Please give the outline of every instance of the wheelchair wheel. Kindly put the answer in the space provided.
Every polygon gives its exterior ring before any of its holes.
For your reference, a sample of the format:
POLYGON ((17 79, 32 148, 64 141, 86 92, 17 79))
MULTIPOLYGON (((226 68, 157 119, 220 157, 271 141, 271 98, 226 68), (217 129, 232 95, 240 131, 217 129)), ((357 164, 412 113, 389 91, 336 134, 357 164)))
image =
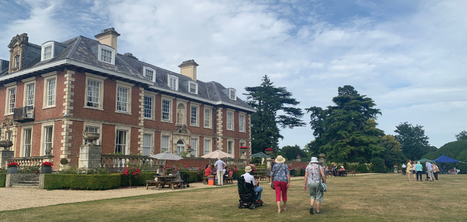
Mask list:
POLYGON ((241 203, 239 203, 238 206, 239 209, 242 209, 243 208, 241 203))

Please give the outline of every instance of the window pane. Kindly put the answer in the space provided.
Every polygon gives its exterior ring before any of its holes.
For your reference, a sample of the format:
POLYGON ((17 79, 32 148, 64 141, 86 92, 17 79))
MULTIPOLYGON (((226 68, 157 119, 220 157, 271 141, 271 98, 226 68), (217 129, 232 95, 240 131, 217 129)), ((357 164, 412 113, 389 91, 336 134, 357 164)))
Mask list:
POLYGON ((227 151, 229 154, 233 154, 233 141, 228 141, 227 147, 227 151))
POLYGON ((206 109, 205 107, 204 114, 204 127, 208 127, 209 129, 210 125, 211 116, 210 113, 211 115, 211 111, 210 109, 206 109))
POLYGON ((44 155, 46 155, 47 150, 51 149, 52 148, 52 144, 53 128, 52 126, 46 126, 48 127, 44 127, 44 155))
POLYGON ((47 95, 47 106, 54 106, 55 104, 55 87, 56 79, 54 78, 46 80, 48 84, 47 95))
POLYGON ((154 71, 152 70, 146 69, 145 76, 146 79, 150 81, 154 81, 154 71))
POLYGON ((106 63, 111 63, 112 59, 112 52, 110 50, 102 49, 101 50, 101 61, 108 62, 106 63))
POLYGON ((92 80, 88 80, 87 84, 88 84, 87 90, 88 88, 87 99, 87 104, 85 104, 89 107, 93 107, 97 108, 100 107, 100 82, 92 80))
POLYGON ((149 156, 150 154, 151 149, 152 145, 152 134, 144 134, 143 137, 143 155, 145 156, 149 156))
POLYGON ((227 112, 227 128, 228 130, 232 130, 233 129, 232 125, 232 121, 233 113, 231 112, 227 112))
POLYGON ((118 87, 117 96, 117 111, 128 112, 128 88, 118 87))
POLYGON ((161 145, 161 152, 167 152, 169 147, 169 138, 171 137, 167 136, 162 136, 161 145))
POLYGON ((9 113, 13 113, 14 112, 15 104, 15 100, 16 90, 15 88, 11 88, 10 90, 9 88, 9 107, 8 109, 9 113))
POLYGON ((206 138, 204 145, 204 154, 208 154, 210 151, 210 146, 211 140, 207 139, 206 138))
POLYGON ((189 87, 189 92, 192 93, 197 93, 197 89, 196 91, 197 87, 197 84, 195 83, 190 82, 189 87))
POLYGON ((35 85, 34 83, 32 84, 28 84, 27 87, 27 104, 25 105, 29 106, 33 106, 34 104, 34 97, 35 89, 35 85))
POLYGON ((116 133, 116 142, 115 153, 121 153, 125 155, 126 153, 127 135, 127 131, 123 130, 117 130, 116 133))
POLYGON ((162 120, 169 121, 170 119, 170 101, 166 100, 162 100, 162 120))
POLYGON ((197 120, 197 107, 195 106, 191 106, 191 125, 195 125, 196 126, 198 121, 197 120))
POLYGON ((244 132, 244 117, 246 116, 242 115, 239 115, 239 130, 240 132, 244 132))
POLYGON ((144 99, 144 118, 147 118, 152 119, 152 111, 153 97, 151 97, 145 96, 144 99))
POLYGON ((24 132, 24 147, 23 149, 24 153, 24 157, 30 157, 31 155, 31 129, 25 129, 24 132))
POLYGON ((48 46, 44 48, 44 59, 50 59, 52 56, 52 46, 48 46))
POLYGON ((191 140, 190 144, 193 151, 192 150, 191 155, 192 155, 197 157, 197 150, 198 140, 196 139, 191 139, 191 140))

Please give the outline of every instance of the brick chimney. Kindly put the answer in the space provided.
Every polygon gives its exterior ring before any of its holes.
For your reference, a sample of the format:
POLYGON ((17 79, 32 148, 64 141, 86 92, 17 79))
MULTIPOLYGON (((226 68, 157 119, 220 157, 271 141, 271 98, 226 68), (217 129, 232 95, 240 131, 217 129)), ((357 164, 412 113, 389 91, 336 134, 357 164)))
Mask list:
POLYGON ((179 65, 180 69, 180 73, 185 76, 189 77, 193 80, 196 81, 197 77, 197 66, 200 66, 193 60, 188 60, 183 62, 179 65))
POLYGON ((117 53, 117 37, 121 35, 112 27, 103 30, 98 34, 94 36, 101 44, 104 44, 110 46, 115 49, 115 53, 117 53))

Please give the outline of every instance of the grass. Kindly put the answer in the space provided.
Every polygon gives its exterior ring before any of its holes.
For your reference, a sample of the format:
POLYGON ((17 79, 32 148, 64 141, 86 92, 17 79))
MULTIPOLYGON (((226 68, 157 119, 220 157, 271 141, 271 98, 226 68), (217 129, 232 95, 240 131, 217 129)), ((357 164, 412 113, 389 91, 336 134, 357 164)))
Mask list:
POLYGON ((325 194, 321 209, 322 215, 312 215, 308 214, 309 202, 308 192, 303 191, 303 177, 292 180, 291 187, 288 192, 288 210, 278 215, 274 192, 265 181, 260 184, 264 187, 263 198, 265 205, 254 210, 244 209, 238 209, 238 194, 235 185, 227 186, 211 189, 188 190, 180 192, 171 192, 142 196, 121 198, 51 206, 10 211, 0 212, 0 221, 152 221, 245 221, 249 220, 272 221, 303 221, 313 219, 321 221, 463 221, 467 220, 467 214, 464 210, 467 205, 466 195, 467 191, 467 175, 440 175, 440 182, 409 182, 406 176, 394 174, 364 174, 366 175, 350 176, 343 178, 328 178, 328 190, 325 194))

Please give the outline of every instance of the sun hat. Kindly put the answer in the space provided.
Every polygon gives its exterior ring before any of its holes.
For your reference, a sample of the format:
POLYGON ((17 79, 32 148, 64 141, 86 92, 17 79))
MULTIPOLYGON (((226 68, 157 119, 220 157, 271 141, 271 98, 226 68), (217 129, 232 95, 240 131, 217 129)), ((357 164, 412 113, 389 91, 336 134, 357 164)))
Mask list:
POLYGON ((247 173, 252 171, 252 170, 251 166, 246 166, 245 169, 246 174, 247 173))
POLYGON ((275 161, 278 163, 284 163, 285 162, 285 158, 280 155, 278 155, 275 161))
POLYGON ((318 161, 317 157, 311 157, 311 163, 318 163, 318 161))

